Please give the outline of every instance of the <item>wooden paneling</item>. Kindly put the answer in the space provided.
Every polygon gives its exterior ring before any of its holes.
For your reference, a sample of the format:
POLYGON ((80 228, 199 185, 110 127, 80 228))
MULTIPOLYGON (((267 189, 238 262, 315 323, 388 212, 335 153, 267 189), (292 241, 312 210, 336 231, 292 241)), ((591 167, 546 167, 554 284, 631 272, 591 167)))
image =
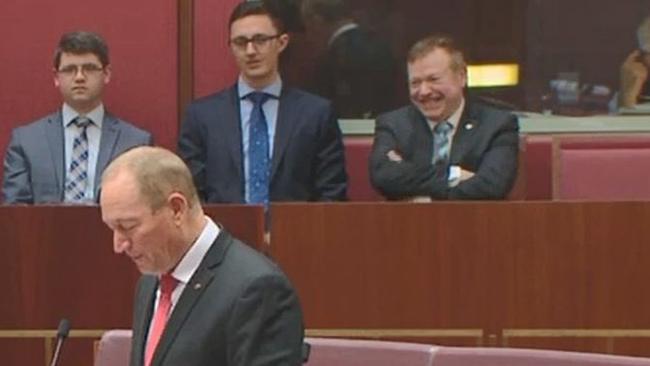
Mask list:
MULTIPOLYGON (((650 227, 646 224, 650 218, 650 202, 551 202, 441 203, 431 204, 372 203, 299 205, 273 205, 272 254, 297 287, 303 304, 308 328, 367 329, 484 329, 485 344, 502 344, 501 334, 504 329, 535 328, 566 329, 650 329, 650 294, 645 287, 650 271, 650 227)), ((579 338, 540 339, 539 345, 581 349, 587 346, 606 353, 605 341, 579 338)), ((620 338, 616 340, 613 351, 649 355, 650 339, 636 339, 637 348, 620 338)), ((527 345, 535 346, 533 338, 527 345)))

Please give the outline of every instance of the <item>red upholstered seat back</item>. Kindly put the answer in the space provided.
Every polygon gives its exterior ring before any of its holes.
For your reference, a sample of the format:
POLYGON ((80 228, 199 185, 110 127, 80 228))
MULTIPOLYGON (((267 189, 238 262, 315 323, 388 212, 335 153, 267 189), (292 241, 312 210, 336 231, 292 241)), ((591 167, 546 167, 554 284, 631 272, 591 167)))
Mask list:
POLYGON ((98 346, 95 357, 95 366, 128 366, 131 348, 131 344, 132 334, 131 330, 109 330, 103 334, 98 346))
POLYGON ((373 141, 373 137, 346 137, 344 140, 346 164, 346 169, 348 176, 348 196, 351 201, 378 201, 383 200, 382 196, 372 188, 369 177, 368 159, 371 151, 373 141))
POLYGON ((606 366, 650 366, 650 359, 646 358, 607 355, 603 354, 529 349, 501 348, 460 347, 439 347, 434 357, 433 366, 502 366, 506 365, 521 366, 606 366))
POLYGON ((309 359, 305 365, 312 366, 431 366, 434 355, 437 347, 431 345, 401 342, 373 341, 349 339, 308 338, 304 339, 311 347, 309 359))
POLYGON ((553 164, 554 176, 554 199, 626 200, 645 200, 650 199, 650 135, 633 135, 586 136, 561 138, 555 143, 553 164))

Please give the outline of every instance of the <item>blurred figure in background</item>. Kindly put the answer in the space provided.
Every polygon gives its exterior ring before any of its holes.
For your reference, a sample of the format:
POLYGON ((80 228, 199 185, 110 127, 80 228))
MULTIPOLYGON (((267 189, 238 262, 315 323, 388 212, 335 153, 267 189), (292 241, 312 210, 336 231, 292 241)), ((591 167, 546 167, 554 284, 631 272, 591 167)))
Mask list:
POLYGON ((318 59, 312 87, 314 92, 332 100, 339 115, 344 118, 370 118, 393 108, 393 94, 395 83, 395 61, 389 45, 375 34, 356 23, 345 0, 303 0, 302 5, 303 22, 309 35, 327 46, 318 59))
POLYGON ((634 107, 636 104, 650 101, 650 86, 647 81, 648 77, 648 70, 650 67, 650 17, 646 17, 637 30, 638 48, 629 54, 621 66, 620 77, 619 107, 634 107))

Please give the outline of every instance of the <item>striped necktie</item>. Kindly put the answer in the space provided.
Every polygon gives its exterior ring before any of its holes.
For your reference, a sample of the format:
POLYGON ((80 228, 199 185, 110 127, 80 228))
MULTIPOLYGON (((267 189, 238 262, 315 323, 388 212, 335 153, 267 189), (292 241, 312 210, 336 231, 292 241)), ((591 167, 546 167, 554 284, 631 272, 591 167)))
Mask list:
POLYGON ((79 203, 84 201, 88 180, 88 159, 89 153, 87 133, 87 128, 91 121, 86 117, 79 116, 72 122, 77 128, 76 134, 73 143, 70 165, 66 175, 66 180, 64 192, 64 202, 79 203))
POLYGON ((450 147, 449 134, 453 127, 452 124, 447 121, 444 121, 437 123, 433 130, 434 134, 434 152, 433 156, 432 161, 434 165, 442 163, 447 163, 449 160, 450 147))

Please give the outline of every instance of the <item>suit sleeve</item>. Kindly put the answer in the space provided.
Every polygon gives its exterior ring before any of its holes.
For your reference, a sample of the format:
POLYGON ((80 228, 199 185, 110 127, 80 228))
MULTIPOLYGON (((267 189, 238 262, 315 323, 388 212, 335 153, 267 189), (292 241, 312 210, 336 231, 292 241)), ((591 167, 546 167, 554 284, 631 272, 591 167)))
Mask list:
POLYGON ((251 366, 274 365, 298 366, 302 364, 302 345, 304 334, 302 315, 297 297, 286 278, 276 274, 257 278, 248 285, 234 304, 233 314, 227 325, 228 340, 227 345, 227 364, 231 366, 251 366))
POLYGON ((387 154, 392 150, 402 155, 403 153, 399 146, 396 132, 400 123, 404 124, 407 121, 393 121, 388 118, 379 117, 376 122, 375 134, 372 149, 369 160, 369 172, 372 186, 388 199, 400 199, 417 196, 431 196, 438 199, 444 199, 447 195, 447 168, 434 166, 428 161, 419 163, 407 156, 402 156, 403 161, 393 161, 388 158, 387 154))
POLYGON ((147 314, 147 310, 145 300, 148 296, 145 292, 145 281, 147 281, 146 276, 141 276, 137 283, 134 299, 132 330, 132 337, 130 359, 130 366, 142 366, 144 362, 144 350, 146 338, 146 332, 148 329, 142 327, 146 320, 152 314, 147 314))
POLYGON ((28 159, 24 152, 22 145, 20 141, 20 134, 15 130, 11 134, 11 139, 7 148, 4 161, 4 171, 3 186, 4 202, 10 204, 21 203, 32 204, 34 200, 28 159))
POLYGON ((345 166, 344 148, 342 138, 342 134, 339 127, 338 122, 331 108, 328 108, 326 116, 322 122, 315 165, 314 169, 315 179, 315 188, 318 193, 318 200, 323 201, 342 201, 347 199, 347 177, 345 166))
MULTIPOLYGON (((511 189, 517 174, 518 164, 519 136, 517 118, 509 113, 503 122, 499 123, 500 127, 494 134, 487 149, 483 154, 478 169, 473 177, 460 183, 449 191, 449 199, 464 199, 469 200, 492 199, 504 199, 511 189)), ((488 121, 492 123, 497 121, 488 121)))
POLYGON ((194 107, 191 104, 187 109, 185 119, 181 126, 178 143, 178 152, 180 156, 187 164, 191 172, 200 197, 204 200, 206 196, 205 194, 206 184, 206 159, 205 135, 199 120, 197 118, 194 107))

